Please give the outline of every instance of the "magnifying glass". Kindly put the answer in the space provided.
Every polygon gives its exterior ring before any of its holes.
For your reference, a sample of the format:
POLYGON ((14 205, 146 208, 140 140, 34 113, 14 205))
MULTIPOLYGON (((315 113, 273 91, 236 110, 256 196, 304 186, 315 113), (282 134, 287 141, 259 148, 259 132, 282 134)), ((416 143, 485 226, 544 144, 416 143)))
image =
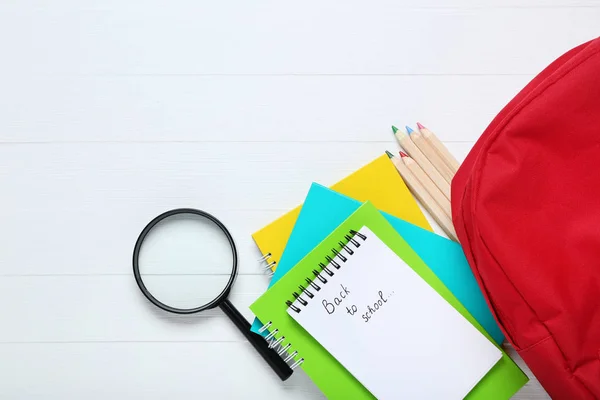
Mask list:
POLYGON ((161 309, 175 314, 191 314, 219 307, 229 318, 281 379, 285 380, 291 376, 292 370, 264 338, 250 331, 250 324, 228 299, 230 292, 238 271, 237 251, 232 236, 223 224, 215 217, 204 211, 190 208, 181 208, 165 212, 152 220, 142 231, 136 242, 133 255, 133 271, 136 282, 141 291, 148 300, 161 309))

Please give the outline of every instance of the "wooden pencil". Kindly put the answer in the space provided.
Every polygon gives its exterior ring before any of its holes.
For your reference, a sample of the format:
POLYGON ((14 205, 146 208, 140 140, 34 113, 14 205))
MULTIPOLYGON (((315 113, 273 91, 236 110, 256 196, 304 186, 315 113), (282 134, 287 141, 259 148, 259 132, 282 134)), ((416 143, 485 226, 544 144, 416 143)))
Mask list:
POLYGON ((406 133, 393 126, 392 129, 396 138, 405 151, 416 161, 449 201, 450 199, 450 185, 412 141, 406 133))
POLYGON ((396 168, 410 190, 435 221, 448 236, 451 240, 458 241, 451 219, 434 199, 417 178, 411 171, 404 162, 396 157, 387 150, 386 153, 396 168))
POLYGON ((443 194, 419 165, 410 157, 405 152, 400 152, 401 160, 427 191, 438 205, 439 205, 447 216, 451 219, 451 206, 450 202, 443 194))
POLYGON ((416 132, 406 125, 406 130, 409 137, 413 142, 449 184, 450 184, 455 173, 450 168, 431 144, 418 129, 416 132))
POLYGON ((417 126, 419 131, 438 153, 442 159, 454 174, 456 173, 460 165, 456 159, 448 150, 432 131, 431 131, 421 124, 422 123, 417 122, 417 126))

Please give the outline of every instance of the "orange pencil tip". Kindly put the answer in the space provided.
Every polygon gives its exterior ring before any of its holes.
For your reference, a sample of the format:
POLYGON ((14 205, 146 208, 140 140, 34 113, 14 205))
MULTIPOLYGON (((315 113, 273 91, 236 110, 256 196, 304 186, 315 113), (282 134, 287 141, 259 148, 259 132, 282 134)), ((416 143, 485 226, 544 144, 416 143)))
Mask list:
POLYGON ((419 122, 417 122, 417 127, 420 129, 426 129, 425 126, 424 126, 419 122))

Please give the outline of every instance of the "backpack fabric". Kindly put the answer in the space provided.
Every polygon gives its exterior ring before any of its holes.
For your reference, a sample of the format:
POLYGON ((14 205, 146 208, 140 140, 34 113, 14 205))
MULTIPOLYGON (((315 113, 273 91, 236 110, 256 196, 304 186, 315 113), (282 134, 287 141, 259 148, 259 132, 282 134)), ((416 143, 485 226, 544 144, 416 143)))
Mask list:
POLYGON ((492 312, 505 335, 553 399, 600 399, 600 38, 580 45, 561 56, 534 78, 492 121, 468 155, 452 182, 452 209, 454 226, 469 263, 492 312))

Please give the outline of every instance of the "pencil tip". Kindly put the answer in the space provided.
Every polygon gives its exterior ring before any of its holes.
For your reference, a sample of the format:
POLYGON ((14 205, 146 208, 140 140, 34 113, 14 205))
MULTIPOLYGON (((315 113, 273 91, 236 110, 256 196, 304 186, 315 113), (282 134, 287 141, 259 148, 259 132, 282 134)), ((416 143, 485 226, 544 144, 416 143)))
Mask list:
POLYGON ((392 125, 392 129, 394 134, 398 131, 398 128, 392 125))
POLYGON ((409 156, 405 153, 401 151, 399 152, 401 157, 404 158, 404 157, 408 157, 409 156))
POLYGON ((409 134, 413 132, 413 129, 408 126, 405 126, 406 128, 407 133, 409 134))
POLYGON ((385 151, 388 156, 390 159, 394 157, 394 155, 390 152, 386 150, 387 151, 385 151))
POLYGON ((424 126, 419 122, 417 122, 417 127, 420 129, 426 129, 425 126, 424 126))

